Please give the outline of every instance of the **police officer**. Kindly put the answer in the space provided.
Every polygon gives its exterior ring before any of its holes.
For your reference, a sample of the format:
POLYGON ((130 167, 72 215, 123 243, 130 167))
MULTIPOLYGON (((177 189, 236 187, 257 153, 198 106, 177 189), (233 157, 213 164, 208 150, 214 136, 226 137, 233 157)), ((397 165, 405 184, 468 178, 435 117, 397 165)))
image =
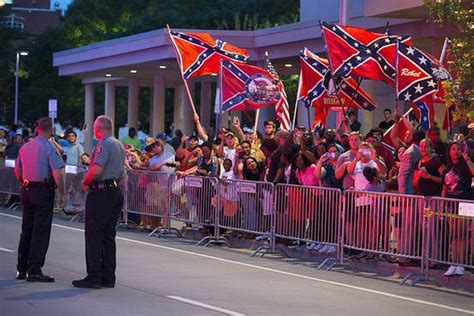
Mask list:
POLYGON ((115 229, 120 211, 123 205, 123 196, 118 182, 124 178, 125 150, 121 142, 112 136, 113 123, 109 117, 103 115, 96 118, 94 125, 94 134, 99 142, 94 148, 91 155, 90 167, 83 181, 83 187, 88 190, 86 206, 85 238, 87 275, 84 279, 71 281, 75 287, 86 288, 115 287, 116 252, 115 237, 116 233, 115 229))
POLYGON ((23 206, 22 229, 18 250, 17 279, 25 279, 30 282, 54 282, 54 278, 43 274, 41 269, 44 265, 49 244, 55 196, 55 188, 58 187, 60 195, 60 208, 64 207, 63 169, 65 165, 48 139, 52 136, 52 123, 50 118, 45 117, 38 119, 37 126, 38 136, 33 140, 23 145, 20 149, 14 171, 17 178, 21 183, 21 199, 23 206))

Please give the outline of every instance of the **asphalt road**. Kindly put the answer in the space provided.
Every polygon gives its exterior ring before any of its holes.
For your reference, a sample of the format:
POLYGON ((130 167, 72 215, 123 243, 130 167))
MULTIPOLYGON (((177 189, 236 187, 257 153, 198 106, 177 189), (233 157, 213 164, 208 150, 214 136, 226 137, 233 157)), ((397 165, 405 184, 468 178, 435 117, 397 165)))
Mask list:
POLYGON ((472 296, 455 294, 432 289, 401 287, 392 283, 334 272, 321 271, 276 260, 251 258, 247 255, 219 248, 204 248, 171 239, 157 239, 133 232, 119 231, 117 241, 117 283, 114 289, 76 289, 71 284, 71 280, 83 277, 85 272, 84 238, 81 224, 70 224, 61 220, 55 219, 44 273, 55 276, 56 282, 48 285, 15 280, 16 251, 21 225, 20 213, 0 210, 0 315, 195 315, 403 315, 459 315, 474 314, 474 300, 472 296))

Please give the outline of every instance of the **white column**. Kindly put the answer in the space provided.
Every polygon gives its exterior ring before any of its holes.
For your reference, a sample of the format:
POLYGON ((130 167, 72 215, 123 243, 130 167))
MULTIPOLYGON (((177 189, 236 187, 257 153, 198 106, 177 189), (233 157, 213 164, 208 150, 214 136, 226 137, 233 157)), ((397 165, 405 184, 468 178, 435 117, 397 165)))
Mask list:
POLYGON ((86 152, 91 153, 93 140, 93 133, 94 111, 94 105, 95 89, 94 85, 89 83, 90 84, 85 84, 85 103, 84 118, 84 122, 87 126, 87 130, 84 136, 85 138, 84 143, 84 147, 86 152))
POLYGON ((183 85, 179 85, 174 87, 174 107, 173 117, 174 129, 180 129, 182 128, 183 120, 183 100, 185 91, 183 85))
POLYGON ((211 82, 207 81, 201 81, 200 103, 200 111, 199 116, 200 114, 201 124, 205 127, 209 127, 211 122, 211 82))
MULTIPOLYGON (((379 124, 376 124, 374 111, 358 110, 358 119, 361 124, 361 131, 364 135, 370 131, 374 127, 379 124)), ((373 80, 363 80, 359 88, 362 89, 374 99, 376 95, 376 82, 373 80)))
POLYGON ((113 81, 106 81, 105 84, 105 109, 104 114, 112 119, 113 124, 114 122, 114 127, 116 127, 115 124, 115 105, 116 101, 115 86, 115 82, 113 81))
POLYGON ((150 119, 150 130, 152 135, 156 135, 160 131, 164 130, 165 124, 165 78, 164 74, 154 74, 154 83, 152 93, 152 107, 150 119))
POLYGON ((128 121, 128 128, 133 127, 137 128, 138 126, 138 105, 139 87, 139 83, 138 78, 134 77, 130 77, 129 79, 128 77, 128 118, 127 123, 128 121))

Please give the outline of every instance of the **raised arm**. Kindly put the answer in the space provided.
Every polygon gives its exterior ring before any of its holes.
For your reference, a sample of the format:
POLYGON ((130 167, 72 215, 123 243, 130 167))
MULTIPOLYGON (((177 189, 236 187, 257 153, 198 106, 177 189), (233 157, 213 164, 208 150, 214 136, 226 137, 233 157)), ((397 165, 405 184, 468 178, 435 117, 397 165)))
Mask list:
POLYGON ((194 120, 196 125, 198 136, 204 141, 208 141, 208 136, 205 131, 200 122, 199 116, 196 113, 194 116, 194 120))

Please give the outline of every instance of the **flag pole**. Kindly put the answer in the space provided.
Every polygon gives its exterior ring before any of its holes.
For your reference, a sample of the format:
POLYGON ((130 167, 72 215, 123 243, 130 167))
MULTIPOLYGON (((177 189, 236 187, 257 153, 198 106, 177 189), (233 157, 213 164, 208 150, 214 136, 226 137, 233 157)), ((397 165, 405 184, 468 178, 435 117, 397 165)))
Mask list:
MULTIPOLYGON (((190 101, 190 104, 194 115, 197 115, 197 112, 195 106, 189 87, 186 79, 185 78, 180 68, 180 70, 186 92, 190 101)), ((169 24, 166 25, 168 32, 168 34, 173 44, 175 55, 179 65, 181 69, 182 67, 182 62, 178 54, 175 41, 171 35, 171 31, 169 25, 169 24)))
MULTIPOLYGON (((344 107, 338 92, 337 90, 339 89, 338 85, 336 85, 336 82, 333 70, 333 68, 329 52, 328 51, 329 71, 330 69, 331 79, 333 81, 336 87, 336 97, 342 109, 344 117, 346 116, 346 111, 345 113, 344 107)), ((320 29, 321 27, 322 37, 324 42, 326 46, 327 51, 329 50, 327 46, 327 43, 324 34, 322 21, 320 20, 319 19, 320 29)), ((341 123, 338 125, 342 125, 342 120, 341 123)))
POLYGON ((446 56, 448 46, 450 41, 448 37, 445 37, 445 39, 442 50, 440 55, 440 59, 439 60, 441 64, 443 63, 446 56))
POLYGON ((260 112, 260 108, 256 110, 256 113, 255 122, 253 134, 256 135, 257 133, 257 129, 259 120, 260 112))
POLYGON ((396 46, 395 73, 395 96, 395 108, 398 109, 399 107, 399 102, 398 98, 399 88, 398 77, 399 59, 399 44, 400 42, 397 36, 396 41, 396 46))
POLYGON ((300 96, 301 90, 301 84, 302 72, 300 71, 298 86, 297 94, 295 102, 295 107, 294 112, 291 129, 290 131, 295 128, 296 121, 298 108, 300 101, 298 97, 300 96))
MULTIPOLYGON (((395 124, 393 124, 384 132, 383 136, 385 136, 394 128, 395 124)), ((407 116, 407 115, 413 111, 413 107, 410 107, 408 111, 407 109, 407 112, 402 115, 402 118, 407 116)))

